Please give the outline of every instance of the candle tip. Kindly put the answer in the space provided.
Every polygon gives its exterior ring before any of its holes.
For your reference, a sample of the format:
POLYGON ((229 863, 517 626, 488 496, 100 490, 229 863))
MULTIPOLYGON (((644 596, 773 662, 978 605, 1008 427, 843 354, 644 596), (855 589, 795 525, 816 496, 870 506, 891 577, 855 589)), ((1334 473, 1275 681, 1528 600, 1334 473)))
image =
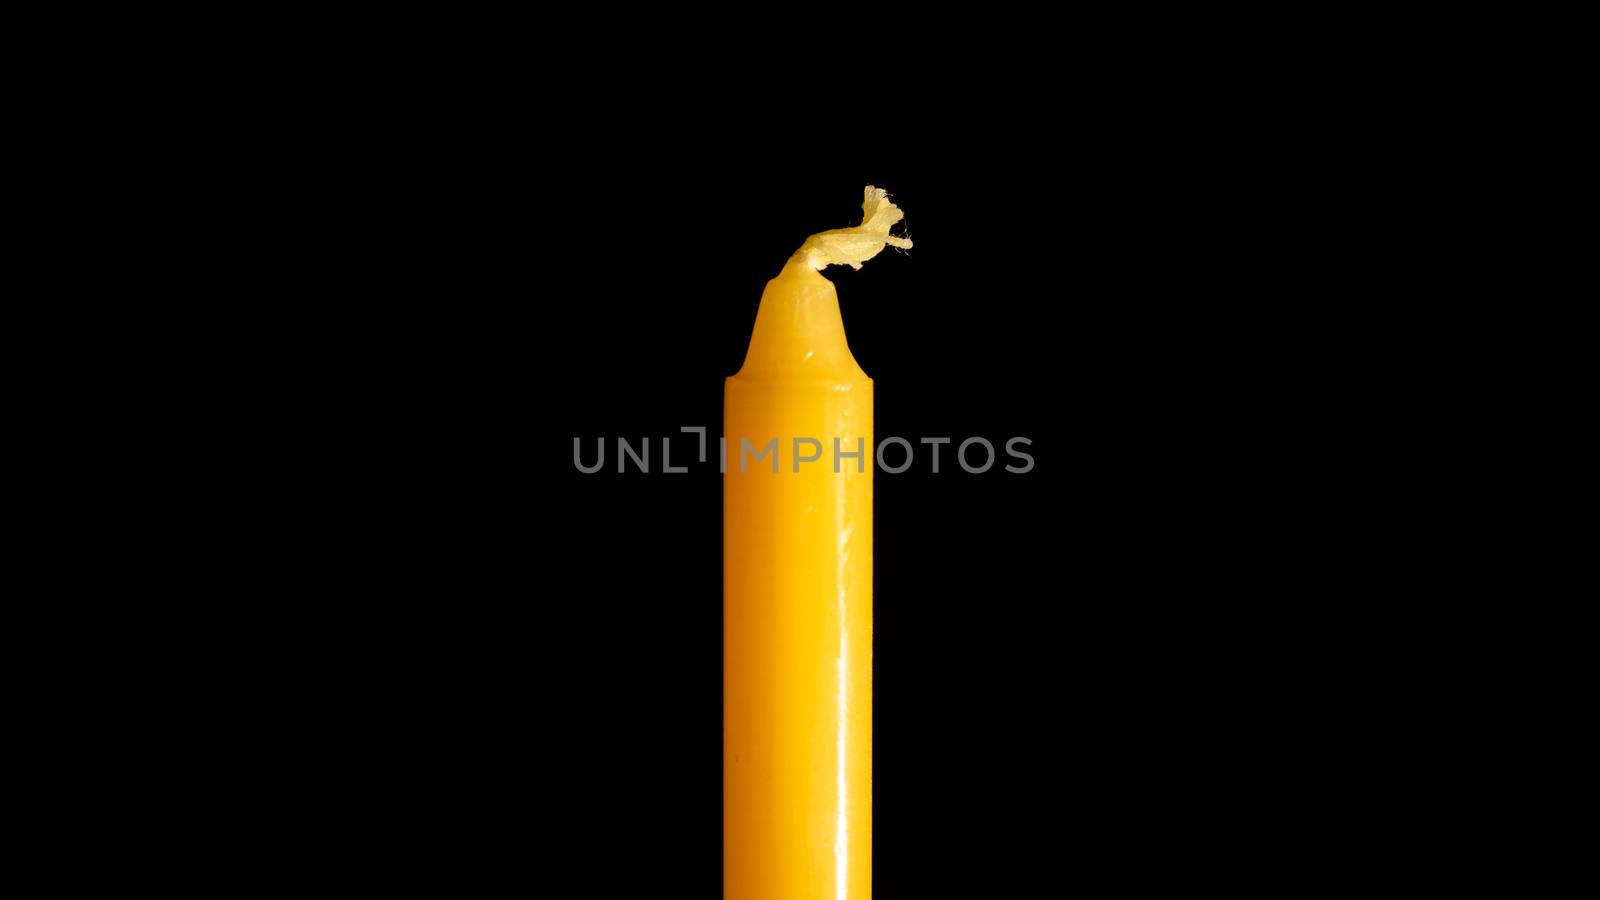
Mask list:
POLYGON ((795 255, 816 271, 830 265, 848 265, 859 270, 863 262, 877 255, 886 245, 904 249, 913 247, 910 238, 891 234, 890 230, 904 218, 904 213, 889 198, 887 191, 867 184, 864 195, 862 223, 857 226, 827 231, 809 237, 795 255))

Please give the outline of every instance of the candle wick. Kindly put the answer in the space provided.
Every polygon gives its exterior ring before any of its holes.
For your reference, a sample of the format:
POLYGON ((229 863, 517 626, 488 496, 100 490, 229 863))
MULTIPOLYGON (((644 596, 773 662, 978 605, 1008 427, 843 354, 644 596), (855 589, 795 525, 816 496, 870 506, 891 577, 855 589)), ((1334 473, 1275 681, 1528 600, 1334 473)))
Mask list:
POLYGON ((909 250, 913 242, 908 238, 890 233, 892 228, 904 219, 904 213, 889 198, 887 191, 867 184, 863 202, 863 219, 861 225, 827 231, 810 236, 794 254, 812 268, 819 271, 829 265, 848 265, 859 271, 863 262, 876 256, 886 245, 909 250))

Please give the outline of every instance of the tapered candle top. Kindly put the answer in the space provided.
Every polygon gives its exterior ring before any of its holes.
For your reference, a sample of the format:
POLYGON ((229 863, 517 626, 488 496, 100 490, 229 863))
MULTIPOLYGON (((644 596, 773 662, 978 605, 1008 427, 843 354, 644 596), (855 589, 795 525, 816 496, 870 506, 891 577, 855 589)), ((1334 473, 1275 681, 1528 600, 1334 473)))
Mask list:
POLYGON ((890 245, 907 250, 913 245, 910 239, 889 233, 905 214, 888 199, 887 191, 868 185, 865 189, 862 224, 823 232, 809 237, 765 288, 744 365, 736 377, 756 379, 869 381, 848 348, 834 285, 818 272, 828 265, 848 265, 856 269, 890 245))

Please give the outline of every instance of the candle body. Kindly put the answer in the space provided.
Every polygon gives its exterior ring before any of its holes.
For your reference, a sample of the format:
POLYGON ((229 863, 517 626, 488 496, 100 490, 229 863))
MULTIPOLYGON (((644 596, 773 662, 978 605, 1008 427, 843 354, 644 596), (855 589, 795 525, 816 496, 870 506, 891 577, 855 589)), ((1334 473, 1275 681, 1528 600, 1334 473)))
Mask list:
POLYGON ((834 287, 812 269, 792 263, 766 287, 745 366, 725 384, 726 473, 724 479, 724 897, 728 900, 871 900, 872 384, 847 350, 834 287))

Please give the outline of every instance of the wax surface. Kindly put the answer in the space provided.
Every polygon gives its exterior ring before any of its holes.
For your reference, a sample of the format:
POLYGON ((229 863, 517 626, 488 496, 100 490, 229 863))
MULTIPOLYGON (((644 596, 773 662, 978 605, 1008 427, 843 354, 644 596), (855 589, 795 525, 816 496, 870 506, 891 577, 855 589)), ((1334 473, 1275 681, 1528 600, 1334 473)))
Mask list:
MULTIPOLYGON (((872 567, 873 385, 848 350, 834 286, 814 269, 817 250, 799 253, 765 289, 745 366, 726 382, 724 730, 724 900, 869 900, 871 887, 872 567), (821 458, 796 467, 795 437, 819 441, 821 458), (778 437, 779 465, 742 452, 744 438, 758 451, 778 437), (835 473, 834 439, 842 452, 862 452, 861 458, 842 458, 835 473)), ((798 455, 813 456, 819 448, 806 442, 798 455)))

